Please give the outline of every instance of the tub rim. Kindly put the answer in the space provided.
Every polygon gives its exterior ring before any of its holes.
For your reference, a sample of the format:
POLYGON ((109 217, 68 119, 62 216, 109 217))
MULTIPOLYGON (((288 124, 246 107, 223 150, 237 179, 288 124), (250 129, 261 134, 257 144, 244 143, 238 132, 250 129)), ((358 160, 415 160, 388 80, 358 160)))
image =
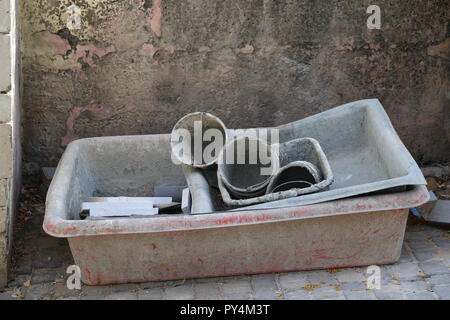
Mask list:
POLYGON ((338 200, 315 204, 302 206, 232 211, 220 211, 207 214, 189 215, 163 215, 147 218, 136 218, 109 220, 70 220, 59 217, 54 206, 49 206, 46 211, 43 226, 44 231, 51 236, 63 238, 123 234, 134 234, 168 232, 195 230, 252 225, 263 223, 271 223, 331 216, 383 211, 395 211, 400 213, 409 208, 419 206, 429 200, 429 194, 427 188, 422 185, 415 185, 411 190, 381 195, 369 195, 338 200))

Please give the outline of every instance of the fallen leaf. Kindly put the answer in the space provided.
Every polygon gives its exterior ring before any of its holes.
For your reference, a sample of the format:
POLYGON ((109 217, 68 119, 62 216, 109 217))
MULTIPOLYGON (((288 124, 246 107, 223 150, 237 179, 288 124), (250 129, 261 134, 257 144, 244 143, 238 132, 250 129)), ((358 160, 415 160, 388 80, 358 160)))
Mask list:
POLYGON ((319 288, 320 286, 319 284, 315 284, 311 285, 309 284, 303 287, 303 288, 308 291, 312 291, 316 288, 319 288))
POLYGON ((328 272, 330 273, 334 273, 341 272, 341 270, 340 269, 332 268, 334 269, 329 269, 328 272))
POLYGON ((426 177, 427 185, 428 190, 434 191, 438 190, 439 184, 437 180, 438 179, 432 176, 426 177))
POLYGON ((55 300, 55 298, 53 297, 45 297, 40 300, 55 300))

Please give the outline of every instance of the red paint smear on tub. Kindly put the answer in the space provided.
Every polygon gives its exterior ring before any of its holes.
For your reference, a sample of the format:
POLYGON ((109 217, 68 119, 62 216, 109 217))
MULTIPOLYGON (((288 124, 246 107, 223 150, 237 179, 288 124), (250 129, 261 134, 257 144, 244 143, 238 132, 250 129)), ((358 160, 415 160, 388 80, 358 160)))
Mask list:
POLYGON ((242 216, 234 216, 216 220, 214 221, 216 225, 224 225, 236 223, 243 223, 258 222, 270 220, 275 218, 275 216, 271 215, 264 214, 260 214, 260 215, 250 217, 242 216))
POLYGON ((45 231, 48 233, 56 233, 56 225, 51 223, 45 222, 45 231))
POLYGON ((71 234, 76 233, 80 230, 76 227, 74 226, 71 226, 64 228, 61 233, 65 235, 67 234, 71 234))
POLYGON ((361 248, 352 254, 347 256, 341 257, 334 256, 325 254, 328 252, 335 252, 334 248, 331 248, 327 250, 323 249, 313 250, 316 251, 312 253, 313 257, 314 257, 318 259, 330 260, 328 259, 335 260, 351 260, 360 255, 365 249, 363 245, 361 248))
POLYGON ((161 35, 161 16, 162 18, 161 1, 163 0, 154 0, 151 8, 147 9, 147 23, 150 28, 154 33, 156 36, 160 37, 161 35))
POLYGON ((69 116, 66 122, 66 135, 62 138, 61 143, 62 146, 67 146, 70 142, 75 140, 79 138, 75 133, 74 126, 75 121, 82 113, 86 111, 90 113, 95 119, 101 120, 108 119, 112 118, 115 114, 112 109, 108 108, 101 107, 96 104, 91 102, 91 103, 85 106, 72 108, 69 114, 69 116))

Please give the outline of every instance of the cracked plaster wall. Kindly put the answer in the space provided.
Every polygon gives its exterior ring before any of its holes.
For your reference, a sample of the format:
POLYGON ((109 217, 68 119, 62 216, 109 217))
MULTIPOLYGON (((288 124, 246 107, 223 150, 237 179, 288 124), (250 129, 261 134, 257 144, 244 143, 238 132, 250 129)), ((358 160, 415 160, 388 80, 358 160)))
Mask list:
POLYGON ((450 113, 449 59, 450 51, 450 5, 448 1, 418 1, 378 0, 382 13, 382 30, 369 30, 366 26, 368 1, 219 0, 60 0, 21 0, 24 94, 23 98, 24 130, 23 146, 26 173, 35 173, 40 166, 55 166, 67 144, 74 139, 95 136, 134 134, 167 133, 182 115, 197 110, 208 111, 220 117, 229 128, 277 125, 299 119, 350 101, 375 97, 381 100, 399 134, 418 162, 449 161, 450 113), (73 2, 81 8, 81 30, 67 29, 68 8, 73 2))

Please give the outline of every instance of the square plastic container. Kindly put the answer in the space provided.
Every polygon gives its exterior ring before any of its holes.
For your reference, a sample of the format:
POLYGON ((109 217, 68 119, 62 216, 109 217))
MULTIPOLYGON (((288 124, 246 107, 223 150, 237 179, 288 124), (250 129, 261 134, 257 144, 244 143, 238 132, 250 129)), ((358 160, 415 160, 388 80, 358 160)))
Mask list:
POLYGON ((198 215, 158 215, 146 218, 134 219, 78 220, 82 201, 93 196, 152 196, 154 185, 181 185, 185 183, 182 169, 171 161, 169 135, 136 136, 91 138, 74 141, 67 148, 58 166, 47 195, 44 229, 50 235, 68 239, 75 262, 81 269, 82 281, 89 285, 181 279, 233 275, 331 268, 393 263, 399 258, 409 209, 428 201, 428 192, 424 186, 409 187, 406 192, 356 197, 303 206, 295 206, 264 209, 244 209, 198 215))

